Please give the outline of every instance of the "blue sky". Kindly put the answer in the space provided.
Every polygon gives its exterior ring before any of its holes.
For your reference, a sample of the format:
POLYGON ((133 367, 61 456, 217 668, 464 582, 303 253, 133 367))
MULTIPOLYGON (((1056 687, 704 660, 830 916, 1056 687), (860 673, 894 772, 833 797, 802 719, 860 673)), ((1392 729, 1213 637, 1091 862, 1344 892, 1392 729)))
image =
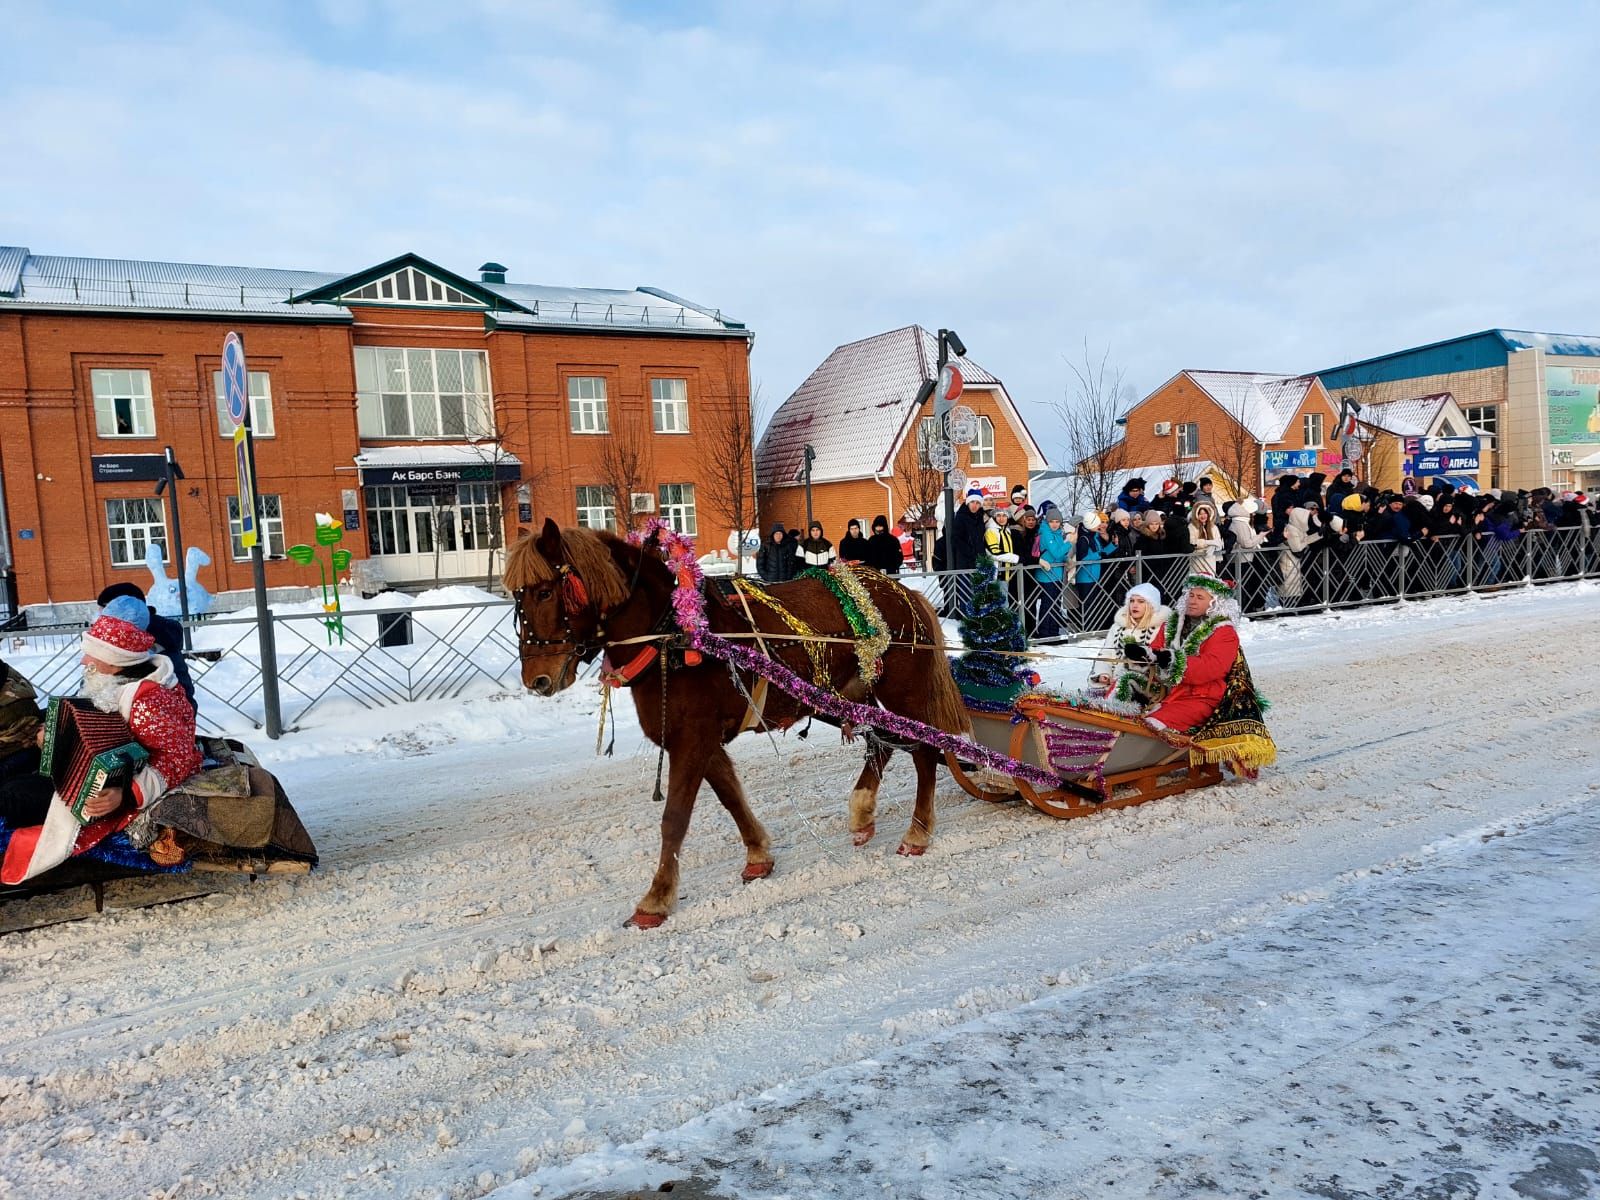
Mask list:
POLYGON ((753 372, 771 409, 837 344, 914 322, 959 329, 975 359, 1005 379, 1054 455, 1051 404, 1065 391, 1067 356, 1107 350, 1142 394, 1181 368, 1304 371, 1495 325, 1600 334, 1591 275, 1600 241, 1600 168, 1591 147, 1600 98, 1600 11, 1590 4, 1514 6, 1431 3, 1218 4, 880 3, 605 4, 563 0, 307 0, 297 3, 0 2, 9 53, 0 80, 0 241, 57 253, 347 270, 412 250, 467 273, 488 258, 509 264, 513 280, 585 286, 658 286, 732 312, 757 331, 753 372))

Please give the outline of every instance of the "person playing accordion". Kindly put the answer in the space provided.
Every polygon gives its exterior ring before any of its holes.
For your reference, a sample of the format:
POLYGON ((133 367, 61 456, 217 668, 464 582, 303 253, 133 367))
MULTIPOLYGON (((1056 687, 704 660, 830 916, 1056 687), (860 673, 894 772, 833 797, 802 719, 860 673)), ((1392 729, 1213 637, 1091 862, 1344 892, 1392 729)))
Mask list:
POLYGON ((118 713, 148 757, 120 778, 113 779, 81 805, 81 819, 57 792, 52 779, 37 775, 15 778, 0 786, 0 831, 10 833, 0 865, 0 883, 15 885, 45 872, 127 826, 142 808, 196 773, 203 763, 196 743, 195 710, 179 687, 171 659, 155 652, 155 641, 146 630, 148 611, 144 603, 123 596, 111 601, 83 636, 84 699, 101 713, 118 713))

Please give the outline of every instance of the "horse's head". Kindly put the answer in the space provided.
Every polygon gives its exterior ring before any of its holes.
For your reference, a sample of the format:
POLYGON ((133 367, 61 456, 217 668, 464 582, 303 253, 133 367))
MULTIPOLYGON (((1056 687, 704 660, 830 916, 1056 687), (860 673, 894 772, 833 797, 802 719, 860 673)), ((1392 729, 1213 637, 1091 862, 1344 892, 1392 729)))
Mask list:
POLYGON ((525 534, 509 548, 504 583, 513 596, 523 686, 549 697, 573 684, 579 663, 590 661, 605 648, 606 616, 627 599, 627 582, 616 563, 604 535, 580 527, 563 531, 547 518, 540 535, 525 534))

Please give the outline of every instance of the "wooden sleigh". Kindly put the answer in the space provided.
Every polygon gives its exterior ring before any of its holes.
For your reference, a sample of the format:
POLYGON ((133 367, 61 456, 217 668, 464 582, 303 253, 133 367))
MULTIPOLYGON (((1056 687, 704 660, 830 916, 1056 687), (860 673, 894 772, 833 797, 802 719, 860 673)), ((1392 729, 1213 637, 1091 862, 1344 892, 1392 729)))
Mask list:
POLYGON ((974 741, 1058 776, 1060 786, 1042 789, 1025 779, 970 769, 954 753, 946 752, 946 762, 957 783, 973 797, 994 803, 1020 797, 1041 812, 1063 819, 1134 805, 1221 782, 1222 768, 1214 763, 1192 764, 1188 747, 1168 743, 1137 718, 1025 696, 1011 713, 970 710, 974 741), (1081 743, 1072 766, 1061 767, 1060 741, 1075 738, 1081 743))

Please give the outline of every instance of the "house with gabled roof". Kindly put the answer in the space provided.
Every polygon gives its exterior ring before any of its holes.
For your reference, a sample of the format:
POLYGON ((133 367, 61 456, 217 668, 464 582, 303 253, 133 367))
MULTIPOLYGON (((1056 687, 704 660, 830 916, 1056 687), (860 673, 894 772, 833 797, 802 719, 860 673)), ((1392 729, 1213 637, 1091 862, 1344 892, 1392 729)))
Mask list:
MULTIPOLYGON (((914 324, 837 347, 782 404, 764 430, 755 455, 763 528, 779 521, 803 531, 811 515, 822 522, 827 536, 837 544, 851 518, 861 519, 866 532, 874 515, 882 514, 908 528, 941 519, 938 502, 948 478, 928 457, 938 439, 932 400, 918 406, 918 396, 938 372, 938 339, 928 330, 914 324)), ((1010 488, 1046 466, 1046 457, 1000 379, 967 357, 953 359, 965 382, 958 401, 975 415, 976 435, 969 444, 954 446, 956 481, 971 480, 1008 503, 1010 488)))
POLYGON ((1274 478, 1287 473, 1336 472, 1340 464, 1336 424, 1338 412, 1316 376, 1253 372, 1182 370, 1131 407, 1122 419, 1123 438, 1103 460, 1116 471, 1112 496, 1131 478, 1144 478, 1148 496, 1155 496, 1166 479, 1188 482, 1208 476, 1223 498, 1257 494, 1274 478))
POLYGON ((342 515, 348 546, 387 582, 414 586, 440 579, 488 580, 518 523, 553 516, 559 523, 614 528, 656 513, 714 550, 726 544, 732 522, 723 512, 727 473, 709 463, 708 439, 739 423, 749 510, 755 488, 749 453, 749 329, 718 310, 654 288, 574 288, 508 281, 506 267, 490 261, 469 276, 410 252, 348 273, 46 255, 0 246, 0 584, 21 604, 85 600, 119 579, 144 581, 147 546, 176 557, 169 503, 178 504, 185 541, 211 554, 201 580, 213 593, 248 588, 252 579, 236 492, 232 425, 220 382, 223 338, 231 330, 244 337, 267 580, 274 587, 306 583, 305 571, 282 556, 287 543, 308 539, 317 511, 342 515), (154 497, 152 471, 170 445, 187 477, 175 500, 154 497))

